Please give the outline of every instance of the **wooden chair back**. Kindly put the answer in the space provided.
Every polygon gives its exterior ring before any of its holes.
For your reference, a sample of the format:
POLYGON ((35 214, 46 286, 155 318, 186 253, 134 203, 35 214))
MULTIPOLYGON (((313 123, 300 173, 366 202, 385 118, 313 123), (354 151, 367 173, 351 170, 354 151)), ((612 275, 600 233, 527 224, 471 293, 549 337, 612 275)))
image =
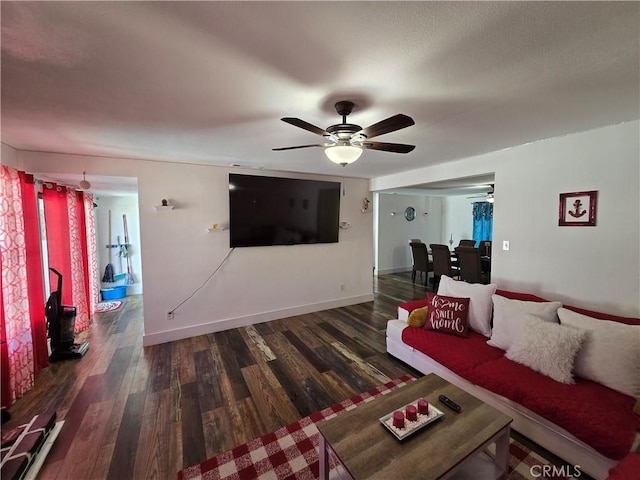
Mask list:
POLYGON ((421 242, 411 242, 410 245, 413 260, 412 281, 415 282, 416 272, 425 272, 425 285, 427 284, 428 272, 433 271, 433 264, 429 260, 427 246, 421 242))
POLYGON ((458 246, 462 246, 475 247, 476 243, 476 241, 471 239, 461 239, 458 246))
POLYGON ((432 252, 434 276, 438 277, 442 275, 446 275, 452 277, 458 273, 452 270, 451 253, 448 246, 443 244, 429 244, 432 252))
POLYGON ((488 283, 488 275, 482 271, 481 257, 479 249, 472 247, 466 247, 457 247, 455 250, 460 267, 460 279, 470 283, 488 283))

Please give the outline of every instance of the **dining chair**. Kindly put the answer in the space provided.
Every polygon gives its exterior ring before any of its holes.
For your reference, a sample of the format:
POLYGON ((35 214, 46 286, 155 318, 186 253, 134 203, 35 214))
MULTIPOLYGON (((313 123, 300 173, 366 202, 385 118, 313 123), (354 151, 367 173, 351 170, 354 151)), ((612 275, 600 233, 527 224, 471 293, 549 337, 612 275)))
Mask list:
POLYGON ((415 283, 416 273, 420 271, 420 277, 422 280, 422 274, 425 273, 424 284, 427 287, 429 272, 433 271, 433 263, 429 261, 427 248, 425 244, 421 242, 411 242, 410 245, 413 259, 412 278, 412 283, 415 283))
POLYGON ((440 279, 442 275, 446 275, 452 278, 459 277, 459 269, 452 263, 451 252, 448 246, 443 244, 430 244, 433 261, 434 283, 434 291, 437 291, 440 279))
POLYGON ((480 250, 473 247, 463 246, 461 247, 456 247, 455 251, 457 256, 460 267, 460 279, 469 283, 479 283, 486 284, 490 283, 490 272, 483 270, 482 265, 480 250))
POLYGON ((461 239, 458 246, 464 246, 475 247, 476 243, 476 241, 472 239, 461 239))

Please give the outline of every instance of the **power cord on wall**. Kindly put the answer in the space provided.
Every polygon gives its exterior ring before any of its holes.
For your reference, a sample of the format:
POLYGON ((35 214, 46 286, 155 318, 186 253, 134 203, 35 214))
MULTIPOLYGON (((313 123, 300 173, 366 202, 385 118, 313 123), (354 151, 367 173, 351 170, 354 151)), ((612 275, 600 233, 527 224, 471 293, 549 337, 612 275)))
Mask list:
POLYGON ((176 306, 168 311, 167 313, 172 319, 176 310, 189 300, 208 283, 224 264, 235 249, 235 247, 232 247, 222 261, 215 269, 208 278, 204 281, 202 285, 195 290, 195 291, 176 306))

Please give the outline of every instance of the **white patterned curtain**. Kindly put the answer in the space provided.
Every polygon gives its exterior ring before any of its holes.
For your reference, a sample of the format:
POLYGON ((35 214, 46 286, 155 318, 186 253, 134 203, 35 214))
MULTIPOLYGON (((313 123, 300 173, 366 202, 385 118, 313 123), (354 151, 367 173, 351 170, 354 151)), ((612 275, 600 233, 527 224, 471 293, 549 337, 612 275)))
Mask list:
POLYGON ((20 178, 17 170, 1 165, 0 184, 0 240, 2 295, 2 339, 5 343, 7 358, 3 358, 3 379, 3 391, 6 387, 8 392, 3 393, 3 404, 7 404, 4 398, 8 394, 8 404, 12 403, 34 385, 34 356, 30 312, 28 295, 26 251, 20 178), (5 371, 8 375, 6 379, 5 371))
POLYGON ((96 245, 95 212, 93 195, 83 191, 83 199, 85 218, 85 225, 87 244, 87 260, 89 283, 89 312, 92 314, 96 312, 97 305, 99 302, 99 295, 100 293, 98 281, 98 267, 96 245))

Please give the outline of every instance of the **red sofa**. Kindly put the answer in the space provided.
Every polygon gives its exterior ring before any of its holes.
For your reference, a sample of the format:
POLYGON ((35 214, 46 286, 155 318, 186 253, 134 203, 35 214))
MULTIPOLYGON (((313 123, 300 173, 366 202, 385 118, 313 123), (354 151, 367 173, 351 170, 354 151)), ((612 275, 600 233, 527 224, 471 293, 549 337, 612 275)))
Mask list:
MULTIPOLYGON (((575 384, 563 384, 507 358, 504 350, 487 344, 487 336, 471 330, 467 338, 409 326, 405 323, 407 314, 417 308, 428 305, 426 298, 399 305, 399 320, 389 320, 387 331, 387 352, 424 373, 436 373, 514 418, 513 428, 573 465, 580 465, 581 470, 598 479, 605 479, 612 468, 631 451, 638 446, 640 419, 633 411, 636 399, 590 380, 575 378, 575 384)), ((640 319, 615 316, 564 305, 566 309, 594 318, 632 325, 640 325, 640 319)), ((511 299, 532 302, 547 302, 543 298, 528 294, 498 290, 495 294, 511 299)))

